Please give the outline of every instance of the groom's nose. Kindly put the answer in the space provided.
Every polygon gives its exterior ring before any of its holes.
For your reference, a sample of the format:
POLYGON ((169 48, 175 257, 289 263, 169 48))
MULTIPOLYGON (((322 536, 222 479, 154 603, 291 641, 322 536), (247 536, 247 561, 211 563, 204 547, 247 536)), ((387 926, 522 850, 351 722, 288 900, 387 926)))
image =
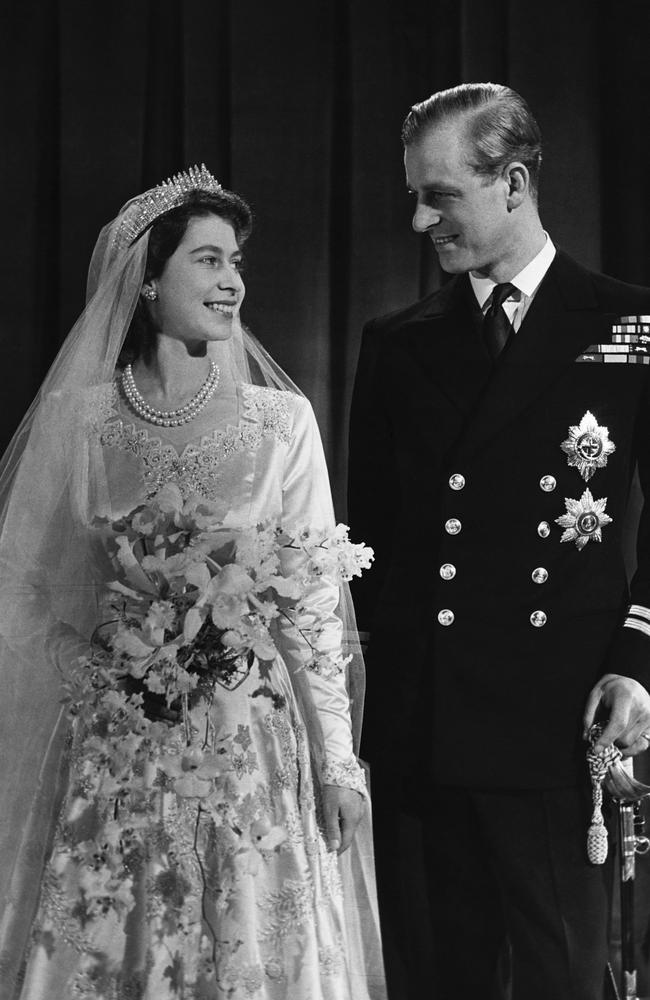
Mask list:
POLYGON ((422 233, 434 226, 438 225, 441 220, 441 215, 439 211, 429 206, 418 203, 412 219, 412 227, 417 233, 422 233))

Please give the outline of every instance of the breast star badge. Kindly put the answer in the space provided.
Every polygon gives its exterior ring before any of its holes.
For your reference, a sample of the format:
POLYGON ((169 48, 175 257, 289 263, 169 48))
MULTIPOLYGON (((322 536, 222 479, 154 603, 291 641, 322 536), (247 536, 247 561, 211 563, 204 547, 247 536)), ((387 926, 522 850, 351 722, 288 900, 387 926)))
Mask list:
POLYGON ((576 467, 585 481, 589 481, 598 468, 604 468, 607 464, 608 456, 615 451, 615 445, 609 438, 608 427, 600 426, 591 412, 587 411, 582 418, 579 425, 569 427, 569 436, 561 445, 562 450, 567 454, 569 467, 576 467))
POLYGON ((567 513, 555 519, 557 524, 566 529, 559 541, 564 542, 575 541, 576 547, 581 550, 592 540, 602 542, 602 528, 613 521, 605 512, 607 497, 595 501, 590 491, 586 488, 579 501, 565 497, 567 513))

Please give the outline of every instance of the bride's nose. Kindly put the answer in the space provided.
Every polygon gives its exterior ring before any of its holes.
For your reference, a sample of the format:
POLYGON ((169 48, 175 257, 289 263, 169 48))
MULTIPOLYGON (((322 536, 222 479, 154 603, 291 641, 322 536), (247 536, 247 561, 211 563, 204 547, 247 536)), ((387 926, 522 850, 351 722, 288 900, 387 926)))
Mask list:
POLYGON ((220 274, 218 283, 220 288, 227 290, 240 291, 245 287, 241 273, 236 267, 226 265, 220 274))

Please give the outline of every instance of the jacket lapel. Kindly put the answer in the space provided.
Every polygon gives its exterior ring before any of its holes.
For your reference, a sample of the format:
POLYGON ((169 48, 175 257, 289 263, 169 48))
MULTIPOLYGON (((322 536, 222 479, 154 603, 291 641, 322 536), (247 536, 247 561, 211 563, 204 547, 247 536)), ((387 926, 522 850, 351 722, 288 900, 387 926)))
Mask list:
POLYGON ((497 366, 478 405, 459 447, 459 455, 466 458, 484 447, 511 422, 517 419, 531 403, 561 376, 590 343, 604 339, 609 327, 609 318, 598 311, 598 304, 589 275, 565 254, 558 252, 537 293, 520 329, 497 366))
POLYGON ((449 282, 423 309, 418 315, 412 318, 404 330, 404 347, 414 361, 417 369, 466 417, 471 413, 479 396, 491 374, 491 362, 482 341, 478 322, 472 317, 469 281, 465 275, 449 282))

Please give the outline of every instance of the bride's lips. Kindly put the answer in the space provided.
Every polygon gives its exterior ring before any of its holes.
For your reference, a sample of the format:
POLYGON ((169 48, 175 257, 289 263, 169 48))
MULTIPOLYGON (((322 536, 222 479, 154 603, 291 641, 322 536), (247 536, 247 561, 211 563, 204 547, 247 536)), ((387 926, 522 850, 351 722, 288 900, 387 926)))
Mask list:
POLYGON ((233 317, 236 306, 236 302, 206 302, 205 305, 211 311, 220 313, 229 317, 233 317))

